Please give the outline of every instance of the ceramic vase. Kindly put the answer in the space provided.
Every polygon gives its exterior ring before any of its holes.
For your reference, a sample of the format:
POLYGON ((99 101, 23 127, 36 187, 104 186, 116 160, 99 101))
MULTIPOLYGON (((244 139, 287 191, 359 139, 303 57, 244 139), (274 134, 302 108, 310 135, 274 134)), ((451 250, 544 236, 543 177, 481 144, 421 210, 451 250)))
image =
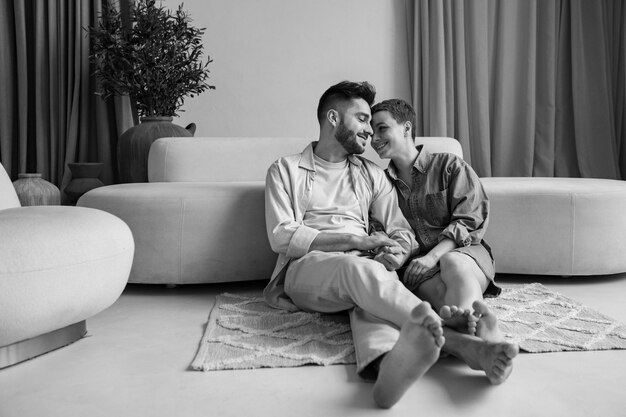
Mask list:
POLYGON ((153 142, 159 138, 166 137, 191 137, 192 133, 184 128, 172 123, 173 117, 141 117, 140 124, 129 129, 120 136, 118 143, 118 153, 117 157, 118 163, 119 182, 123 183, 144 182, 148 182, 148 171, 147 166, 149 150, 153 142))
POLYGON ((42 174, 38 173, 19 173, 17 179, 13 184, 20 202, 22 206, 60 205, 60 191, 58 187, 42 178, 42 174))
POLYGON ((72 175, 72 179, 65 188, 64 191, 68 198, 68 204, 75 204, 81 196, 92 189, 100 187, 104 185, 99 176, 103 167, 103 163, 96 162, 94 163, 67 163, 72 175))

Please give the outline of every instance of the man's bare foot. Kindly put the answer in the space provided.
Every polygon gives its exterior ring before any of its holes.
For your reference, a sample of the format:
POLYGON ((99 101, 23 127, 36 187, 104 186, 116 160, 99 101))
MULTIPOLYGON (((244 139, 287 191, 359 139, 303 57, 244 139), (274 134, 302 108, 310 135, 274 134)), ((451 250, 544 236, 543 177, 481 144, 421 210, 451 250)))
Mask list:
POLYGON ((460 332, 475 335, 477 330, 478 317, 470 312, 469 310, 463 310, 458 307, 453 305, 451 306, 444 305, 440 310, 439 314, 443 321, 445 326, 452 328, 460 332))
POLYGON ((507 342, 492 343, 486 342, 480 346, 477 360, 479 364, 468 362, 468 364, 472 369, 483 370, 488 378, 491 384, 498 385, 502 383, 508 378, 512 371, 513 367, 513 360, 519 352, 518 345, 507 342))
POLYGON ((471 306, 475 309, 473 314, 478 320, 476 330, 476 336, 485 341, 486 343, 478 348, 478 357, 469 364, 473 369, 480 369, 484 370, 490 382, 495 385, 500 384, 506 380, 512 371, 513 364, 513 360, 519 352, 519 348, 517 344, 506 342, 498 326, 498 321, 496 315, 491 311, 483 300, 476 300, 471 306))
POLYGON ((477 319, 476 330, 476 336, 477 336, 486 341, 495 343, 504 341, 504 338, 499 329, 497 317, 489 308, 483 300, 477 300, 471 305, 474 309, 473 316, 477 319))
POLYGON ((382 359, 377 380, 374 386, 373 395, 375 403, 382 408, 390 408, 400 399, 411 385, 416 381, 437 361, 441 348, 445 341, 440 320, 427 302, 422 302, 412 311, 411 318, 402 326, 398 340, 392 349, 382 359))

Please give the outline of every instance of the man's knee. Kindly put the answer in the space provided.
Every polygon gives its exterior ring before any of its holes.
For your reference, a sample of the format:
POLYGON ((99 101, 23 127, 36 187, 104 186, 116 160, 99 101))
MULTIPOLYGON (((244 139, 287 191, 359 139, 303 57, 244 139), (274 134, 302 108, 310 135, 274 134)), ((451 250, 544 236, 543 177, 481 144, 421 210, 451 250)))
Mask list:
POLYGON ((389 271, 380 263, 371 259, 356 257, 346 257, 338 266, 337 273, 337 277, 344 285, 349 287, 358 286, 370 287, 377 282, 394 280, 399 281, 398 276, 394 271, 389 271))

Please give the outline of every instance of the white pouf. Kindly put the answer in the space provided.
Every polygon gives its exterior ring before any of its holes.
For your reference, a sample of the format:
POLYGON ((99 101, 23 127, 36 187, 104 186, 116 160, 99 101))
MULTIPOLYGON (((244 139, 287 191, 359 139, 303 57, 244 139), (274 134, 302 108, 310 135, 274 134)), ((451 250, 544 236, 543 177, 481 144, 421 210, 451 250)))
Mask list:
POLYGON ((626 231, 626 182, 606 179, 502 177, 481 178, 491 204, 490 220, 485 239, 492 247, 496 261, 496 271, 500 273, 555 275, 600 275, 626 272, 626 242, 623 238, 626 231))
POLYGON ((107 308, 117 300, 126 285, 133 258, 134 244, 132 235, 127 225, 117 217, 103 211, 88 208, 53 206, 40 207, 17 207, 0 210, 0 368, 13 364, 69 343, 83 336, 85 332, 85 320, 107 308))

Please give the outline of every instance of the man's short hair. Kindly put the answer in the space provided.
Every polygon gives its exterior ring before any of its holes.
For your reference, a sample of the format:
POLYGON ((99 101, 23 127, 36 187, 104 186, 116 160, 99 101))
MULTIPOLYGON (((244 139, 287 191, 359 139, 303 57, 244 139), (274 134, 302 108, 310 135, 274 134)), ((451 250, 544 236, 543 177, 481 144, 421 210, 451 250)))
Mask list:
POLYGON ((407 121, 411 122, 412 126, 411 134, 414 139, 416 135, 416 113, 413 107, 405 101, 400 99, 389 99, 376 104, 372 108, 372 115, 378 112, 385 111, 389 112, 392 117, 397 123, 401 124, 407 121))
POLYGON ((342 81, 337 84, 330 87, 324 92, 319 101, 317 112, 318 120, 321 124, 329 110, 334 107, 340 102, 360 98, 364 100, 371 106, 374 102, 376 92, 374 86, 365 81, 359 82, 342 81))

